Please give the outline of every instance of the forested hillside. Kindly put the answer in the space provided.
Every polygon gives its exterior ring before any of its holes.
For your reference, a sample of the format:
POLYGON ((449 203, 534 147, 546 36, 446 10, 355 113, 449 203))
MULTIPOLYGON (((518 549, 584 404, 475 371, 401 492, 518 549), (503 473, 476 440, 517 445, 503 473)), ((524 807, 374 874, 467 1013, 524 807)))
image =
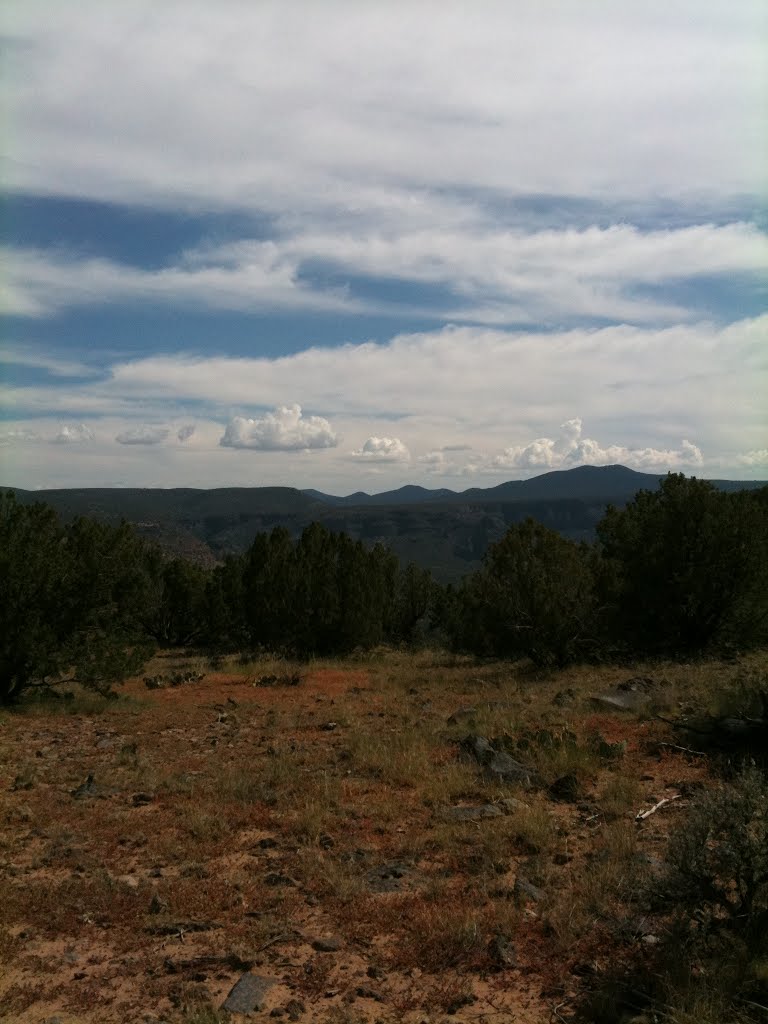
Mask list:
POLYGON ((345 653, 386 643, 434 642, 481 655, 530 658, 539 666, 628 655, 698 655, 713 650, 744 650, 768 639, 768 489, 727 493, 706 482, 670 474, 655 491, 642 491, 622 509, 611 505, 597 525, 597 543, 575 542, 529 517, 512 525, 500 541, 490 546, 479 570, 467 576, 458 587, 443 586, 413 562, 403 566, 385 543, 367 543, 314 521, 296 539, 282 525, 256 535, 243 554, 227 555, 220 564, 208 568, 168 553, 142 539, 127 523, 114 526, 80 516, 64 524, 46 504, 21 504, 8 492, 0 497, 0 590, 3 622, 0 662, 0 700, 11 701, 27 689, 71 679, 103 691, 139 666, 152 645, 196 645, 213 651, 266 650, 302 657, 345 653))
MULTIPOLYGON (((655 490, 662 477, 639 473, 621 466, 579 468, 546 474, 526 481, 510 481, 489 489, 474 488, 460 493, 414 487, 373 495, 360 492, 344 497, 282 487, 199 489, 70 489, 15 493, 20 504, 41 501, 53 507, 66 523, 81 515, 114 525, 126 520, 134 525, 139 535, 174 556, 183 556, 208 568, 230 555, 244 553, 257 534, 281 526, 296 540, 307 526, 316 521, 335 533, 344 533, 370 547, 378 543, 386 546, 402 562, 415 562, 442 583, 455 582, 477 568, 489 547, 503 538, 510 526, 531 518, 573 541, 594 541, 598 523, 609 504, 624 506, 640 489, 655 490)), ((717 490, 732 491, 760 487, 756 482, 714 481, 717 490)))

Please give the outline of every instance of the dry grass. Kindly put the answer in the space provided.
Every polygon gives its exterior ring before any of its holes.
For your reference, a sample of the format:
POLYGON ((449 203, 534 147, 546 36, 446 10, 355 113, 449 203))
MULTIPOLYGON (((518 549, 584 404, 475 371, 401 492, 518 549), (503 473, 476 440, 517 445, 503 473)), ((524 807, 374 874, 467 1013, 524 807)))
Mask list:
MULTIPOLYGON (((585 668, 536 674, 523 664, 479 663, 450 655, 380 650, 359 658, 302 665, 264 657, 209 663, 162 657, 145 674, 205 670, 203 682, 151 692, 137 679, 117 701, 42 702, 0 717, 0 760, 5 783, 0 791, 0 939, 7 954, 0 972, 0 1000, 12 1020, 32 1024, 58 1013, 92 1024, 139 1020, 150 1011, 175 1024, 217 1024, 222 1002, 238 974, 232 956, 277 981, 267 1012, 285 1006, 294 992, 309 1007, 302 1020, 338 1022, 507 1019, 534 1024, 568 1012, 608 965, 650 956, 652 951, 617 925, 647 911, 639 901, 672 826, 683 819, 686 798, 638 825, 634 814, 663 796, 709 782, 708 762, 657 746, 670 732, 650 709, 630 714, 596 708, 589 697, 634 674, 667 680, 653 696, 666 717, 690 709, 742 706, 767 662, 758 655, 741 663, 585 668), (544 788, 529 790, 487 779, 460 751, 459 742, 469 731, 487 736, 540 774, 544 788), (502 813, 451 820, 449 807, 491 805, 502 813), (339 953, 316 952, 313 937, 336 934, 343 939, 339 953), (546 789, 562 777, 573 777, 578 791, 570 799, 546 789), (287 677, 299 673, 299 686, 254 686, 262 676, 287 677), (515 962, 499 961, 492 942, 502 935, 515 951, 515 962), (80 799, 72 795, 91 774, 96 789, 80 799), (450 726, 449 715, 470 706, 477 710, 450 726)), ((715 1011, 686 1007, 673 1020, 715 1024, 715 1011)))

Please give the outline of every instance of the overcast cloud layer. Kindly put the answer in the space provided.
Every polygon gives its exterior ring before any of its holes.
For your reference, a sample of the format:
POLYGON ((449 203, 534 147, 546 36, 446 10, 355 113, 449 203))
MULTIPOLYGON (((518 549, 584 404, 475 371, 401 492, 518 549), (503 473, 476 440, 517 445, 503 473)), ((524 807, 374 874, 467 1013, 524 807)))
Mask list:
POLYGON ((768 240, 765 200, 765 9, 757 0, 629 4, 543 0, 520 3, 389 2, 81 1, 27 0, 0 13, 7 120, 3 174, 10 212, 0 296, 7 319, 2 337, 1 482, 18 486, 290 484, 345 492, 419 482, 432 486, 474 486, 587 463, 745 478, 768 478, 767 296, 768 240))

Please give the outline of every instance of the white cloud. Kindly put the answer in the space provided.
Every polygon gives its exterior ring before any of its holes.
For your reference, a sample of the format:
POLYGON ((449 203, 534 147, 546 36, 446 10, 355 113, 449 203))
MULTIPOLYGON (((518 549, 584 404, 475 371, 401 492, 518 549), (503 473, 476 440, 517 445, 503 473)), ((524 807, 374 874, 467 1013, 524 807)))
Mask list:
MULTIPOLYGON (((542 334, 464 327, 397 336, 385 344, 366 343, 333 349, 311 348, 283 358, 250 358, 155 356, 114 365, 110 380, 80 391, 89 402, 136 404, 198 401, 226 409, 247 404, 272 405, 275 395, 293 393, 302 405, 333 412, 334 417, 398 418, 408 423, 409 446, 417 452, 442 446, 441 441, 469 444, 481 450, 507 447, 511 436, 525 447, 530 437, 547 437, 548 424, 562 422, 575 404, 588 411, 591 424, 626 448, 639 435, 649 447, 662 450, 681 437, 695 437, 707 451, 760 449, 764 444, 764 399, 768 375, 768 315, 723 327, 702 323, 653 330, 623 326, 542 334)), ((51 409, 55 396, 51 389, 16 390, 7 394, 8 402, 51 409)), ((370 431, 377 436, 390 436, 385 422, 370 431)))
MULTIPOLYGON (((621 326, 541 333, 465 327, 397 336, 386 342, 308 349, 281 358, 154 356, 115 363, 102 377, 66 385, 0 386, 0 401, 14 421, 5 427, 51 437, 60 422, 86 422, 105 443, 103 477, 141 484, 155 479, 162 454, 165 485, 267 483, 248 475, 254 464, 247 451, 222 457, 220 441, 234 410, 274 407, 276 396, 289 394, 304 408, 324 412, 321 435, 407 439, 413 483, 440 474, 450 486, 472 470, 479 484, 497 481, 501 471, 518 477, 551 468, 572 448, 580 458, 653 465, 659 458, 723 476, 760 476, 765 470, 736 454, 762 451, 766 445, 765 395, 768 388, 768 315, 724 326, 700 323, 657 329, 621 326), (197 429, 185 444, 156 445, 149 461, 140 445, 122 446, 120 470, 113 465, 116 446, 107 440, 148 423, 171 428, 174 439, 194 407, 197 429), (588 432, 574 422, 559 432, 551 427, 572 419, 574 410, 583 411, 588 432), (682 446, 685 437, 703 452, 704 467, 696 467, 697 455, 682 446), (507 448, 506 466, 491 464, 507 448), (123 465, 130 456, 137 460, 130 470, 123 465), (534 439, 542 441, 538 450, 528 449, 534 439)), ((344 494, 353 489, 362 459, 351 460, 348 449, 329 450, 323 459, 265 459, 270 482, 314 486, 344 494)), ((306 437, 289 430, 282 417, 273 413, 264 426, 261 415, 228 428, 231 440, 249 446, 276 440, 293 450, 309 447, 306 437)), ((60 468, 46 444, 39 459, 36 445, 27 445, 17 465, 4 467, 9 484, 25 486, 24 480, 45 484, 60 468)), ((97 485, 95 443, 69 446, 69 485, 97 485)), ((393 487, 402 482, 402 463, 366 460, 381 470, 393 487)), ((54 476, 60 486, 68 486, 67 477, 54 476)))
POLYGON ((268 242, 245 240, 188 252, 177 265, 153 271, 112 262, 33 250, 6 250, 4 254, 14 297, 6 311, 20 315, 44 316, 66 307, 120 301, 159 302, 244 311, 271 308, 312 309, 352 313, 383 308, 382 302, 358 299, 347 289, 313 286, 300 278, 302 268, 331 263, 342 274, 404 279, 446 288, 443 310, 429 310, 429 316, 480 322, 537 322, 572 316, 642 321, 686 319, 690 314, 677 304, 632 295, 634 288, 704 275, 768 272, 768 236, 751 224, 702 225, 671 230, 642 231, 630 225, 542 231, 500 230, 480 215, 452 229, 435 227, 356 235, 299 233, 268 242))
POLYGON ((300 405, 294 404, 289 406, 281 406, 261 417, 255 418, 234 417, 228 424, 220 442, 223 447, 242 448, 266 451, 299 451, 313 449, 335 448, 340 440, 327 420, 318 416, 304 416, 300 405))
POLYGON ((23 428, 12 428, 0 432, 0 446, 10 446, 18 444, 22 444, 33 443, 41 440, 39 434, 34 431, 23 428))
POLYGON ((95 437, 94 433, 89 427, 82 423, 73 423, 71 424, 62 424, 58 432, 52 439, 52 443, 65 444, 73 444, 82 443, 93 441, 95 437))
POLYGON ((186 442, 195 432, 196 428, 194 424, 187 424, 179 428, 177 432, 177 439, 182 443, 186 442))
POLYGON ((632 448, 618 444, 604 445, 594 439, 582 436, 582 419, 574 418, 563 423, 560 428, 560 436, 556 439, 542 437, 526 444, 509 447, 491 459, 491 467, 506 472, 513 470, 537 470, 542 471, 571 468, 581 465, 603 465, 620 464, 637 469, 658 469, 702 466, 704 462, 702 451, 688 440, 683 440, 678 449, 632 448))
POLYGON ((206 0, 134 0, 129 4, 31 2, 5 5, 2 32, 12 41, 5 82, 15 143, 5 176, 15 189, 131 202, 263 207, 301 218, 310 206, 356 211, 388 192, 402 204, 413 190, 461 187, 577 195, 758 194, 765 184, 754 141, 763 106, 762 4, 757 0, 738 3, 654 0, 633 6, 551 0, 511 8, 502 0, 487 0, 479 17, 458 0, 418 0, 408 5, 264 1, 212 4, 206 0))
POLYGON ((120 433, 115 436, 115 440, 122 445, 156 445, 162 443, 168 436, 170 432, 167 427, 148 425, 133 427, 120 433))
POLYGON ((760 468, 768 468, 768 448, 755 450, 740 454, 735 457, 736 464, 740 466, 760 468))
POLYGON ((370 436, 364 443, 361 448, 351 453, 355 457, 373 461, 406 462, 410 460, 410 452, 404 443, 399 438, 370 436))
POLYGON ((286 308, 352 312, 363 307, 347 297, 343 289, 331 290, 312 289, 298 280, 298 265, 272 243, 256 243, 251 248, 251 253, 235 265, 220 261, 203 264, 196 258, 157 270, 149 270, 104 259, 83 259, 76 254, 17 248, 0 249, 8 269, 7 274, 11 287, 0 299, 5 312, 17 316, 45 317, 70 307, 107 304, 115 302, 149 302, 182 304, 186 307, 245 311, 286 308))
POLYGON ((438 449, 432 449, 417 458, 417 462, 422 471, 432 476, 441 476, 455 479, 493 471, 488 466, 489 460, 483 457, 481 453, 472 451, 471 447, 462 445, 448 445, 438 449))
MULTIPOLYGON (((44 370, 48 375, 56 377, 81 377, 88 378, 100 375, 100 371, 80 361, 72 359, 63 359, 53 353, 47 352, 40 346, 31 346, 27 343, 23 344, 4 343, 0 351, 0 364, 44 370)), ((0 308, 13 309, 13 303, 5 304, 0 291, 0 308)), ((21 315, 25 315, 22 309, 21 315)))

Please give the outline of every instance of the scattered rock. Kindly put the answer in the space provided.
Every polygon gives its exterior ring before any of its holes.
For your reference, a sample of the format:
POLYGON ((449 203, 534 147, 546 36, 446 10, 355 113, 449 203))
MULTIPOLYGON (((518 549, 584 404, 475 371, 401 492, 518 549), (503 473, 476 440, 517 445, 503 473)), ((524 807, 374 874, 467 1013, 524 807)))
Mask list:
POLYGON ((321 726, 322 731, 335 731, 338 727, 338 723, 334 721, 328 721, 321 726))
POLYGON ((537 902, 541 902, 544 898, 544 891, 534 885, 522 876, 518 875, 514 884, 514 892, 517 896, 537 902))
POLYGON ((366 986, 358 986, 355 991, 358 997, 363 998, 370 999, 377 1002, 384 1002, 382 995, 378 991, 366 986))
POLYGON ((342 945, 341 939, 337 936, 316 939, 311 943, 312 947, 315 951, 328 953, 332 952, 336 952, 340 950, 342 945))
POLYGON ((153 802, 155 798, 154 794, 145 792, 134 793, 132 800, 132 804, 136 807, 147 805, 153 802))
POLYGON ((306 1005, 301 1001, 295 998, 288 1001, 285 1005, 284 1010, 291 1021, 298 1021, 303 1014, 306 1013, 306 1005))
POLYGON ((452 726, 473 721, 477 713, 477 708, 473 706, 459 708, 447 718, 447 725, 452 726))
POLYGON ((491 941, 488 948, 489 955, 494 964, 498 968, 510 968, 516 966, 517 961, 514 946, 508 939, 501 935, 497 935, 491 941))
POLYGON ((626 740, 622 740, 615 743, 611 743, 598 733, 591 738, 590 744, 595 753, 603 760, 618 760, 624 756, 628 748, 628 744, 626 740))
POLYGON ((410 867, 401 863, 395 862, 382 865, 367 872, 366 879, 370 889, 374 892, 381 893, 395 892, 401 889, 410 872, 410 867))
POLYGON ((273 887, 291 887, 295 886, 295 882, 288 876, 280 872, 271 872, 265 876, 264 881, 265 884, 273 887))
POLYGON ((470 806, 457 806, 446 808, 443 812, 443 816, 447 819, 453 821, 471 821, 490 818, 494 818, 504 816, 501 807, 491 804, 484 805, 470 806))
POLYGON ((257 845, 261 850, 272 849, 277 848, 279 844, 275 838, 271 837, 265 837, 258 841, 257 845))
POLYGON ((604 709, 620 711, 635 711, 647 704, 647 699, 645 695, 630 692, 628 693, 609 692, 591 697, 591 701, 596 705, 604 709))
POLYGON ((552 702, 555 706, 562 707, 569 706, 576 702, 577 698, 576 691, 570 687, 564 690, 558 691, 553 698, 552 702))
POLYGON ((164 901, 156 894, 154 894, 148 906, 148 913, 151 915, 155 915, 167 912, 168 908, 168 904, 164 901))
POLYGON ((620 692, 630 692, 649 693, 658 688, 659 683, 651 677, 635 676, 617 684, 616 690, 620 692))
POLYGON ((249 1014, 263 1010, 266 1004, 267 994, 276 982, 272 979, 249 973, 244 973, 232 988, 222 1006, 223 1009, 231 1013, 249 1014))
POLYGON ((540 780, 536 772, 513 758, 507 752, 496 750, 487 738, 479 735, 470 734, 461 743, 461 748, 482 766, 485 774, 495 781, 500 781, 505 783, 520 784, 529 787, 540 784, 540 780))
POLYGON ((601 707, 623 711, 634 711, 644 707, 651 701, 652 695, 662 684, 649 677, 638 676, 632 677, 617 684, 612 690, 591 697, 592 702, 601 707))
POLYGON ((276 687, 283 686, 290 687, 299 685, 301 682, 301 677, 299 673, 290 673, 292 674, 274 675, 265 675, 254 681, 253 685, 260 687, 276 687))
POLYGON ((525 803, 525 802, 513 797, 510 797, 499 800, 498 805, 506 814, 511 814, 525 810, 530 810, 529 805, 525 803))
POLYGON ((178 921, 146 926, 144 930, 149 934, 164 935, 172 935, 183 934, 189 932, 202 932, 220 929, 224 927, 221 923, 212 921, 202 921, 188 920, 186 921, 178 921))
POLYGON ((161 689, 169 686, 176 687, 187 684, 201 681, 205 676, 205 672, 198 672, 190 670, 169 674, 162 674, 154 676, 148 676, 144 677, 144 682, 146 687, 151 690, 161 689))
POLYGON ((84 783, 83 783, 75 789, 71 791, 71 794, 74 799, 83 799, 94 796, 96 794, 97 788, 93 774, 89 773, 84 783))
POLYGON ((366 972, 368 977, 380 981, 385 979, 387 973, 382 968, 377 965, 370 965, 366 972))
POLYGON ((479 714, 490 712, 498 712, 509 710, 512 706, 509 702, 499 701, 486 701, 474 706, 467 706, 457 709, 447 720, 447 725, 452 726, 462 724, 473 724, 479 714))
POLYGON ((578 778, 574 773, 568 773, 555 780, 548 789, 550 796, 557 800, 567 802, 575 802, 581 798, 582 794, 582 788, 578 778))

